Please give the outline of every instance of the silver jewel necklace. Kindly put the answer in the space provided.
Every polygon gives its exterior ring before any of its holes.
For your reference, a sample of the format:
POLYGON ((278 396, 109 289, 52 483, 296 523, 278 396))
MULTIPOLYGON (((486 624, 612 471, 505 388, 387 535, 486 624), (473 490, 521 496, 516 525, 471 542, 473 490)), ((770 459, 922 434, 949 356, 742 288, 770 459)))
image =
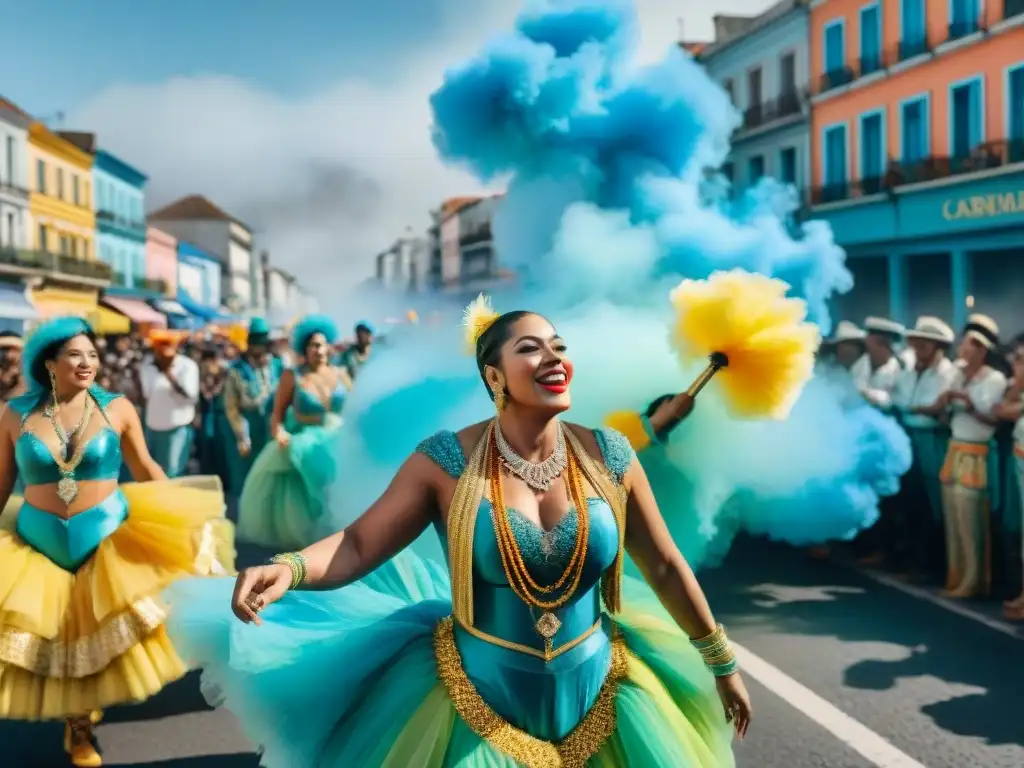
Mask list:
POLYGON ((494 434, 495 442, 504 465, 509 472, 522 480, 531 488, 537 491, 545 492, 549 490, 553 482, 562 474, 567 464, 567 454, 565 438, 562 426, 558 426, 555 450, 547 459, 538 463, 531 462, 521 456, 507 443, 501 430, 499 422, 495 420, 494 434))

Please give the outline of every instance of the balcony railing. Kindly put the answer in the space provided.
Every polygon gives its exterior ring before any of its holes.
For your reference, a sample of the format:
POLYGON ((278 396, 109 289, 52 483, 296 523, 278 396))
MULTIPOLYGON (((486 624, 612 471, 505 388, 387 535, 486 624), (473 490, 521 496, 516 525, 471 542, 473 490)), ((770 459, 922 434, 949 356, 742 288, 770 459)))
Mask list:
POLYGON ((71 256, 36 250, 0 248, 0 264, 25 270, 45 272, 99 281, 111 281, 112 269, 102 262, 82 260, 71 256))
POLYGON ((0 193, 3 193, 24 199, 27 199, 29 194, 28 190, 24 188, 6 181, 0 180, 0 193))
POLYGON ((820 76, 818 86, 818 92, 821 93, 847 85, 857 78, 857 74, 852 66, 844 66, 843 67, 825 72, 820 76))
POLYGON ((118 216, 113 212, 106 210, 99 210, 96 214, 97 220, 109 223, 122 229, 138 232, 144 232, 147 226, 145 221, 137 221, 127 218, 118 216))
POLYGON ((867 76, 883 70, 884 66, 883 56, 881 52, 867 56, 862 56, 859 60, 859 69, 857 74, 861 77, 867 76))
POLYGON ((906 61, 933 51, 925 34, 918 37, 901 39, 897 44, 886 52, 885 58, 889 66, 895 63, 906 61))
POLYGON ((162 294, 166 292, 167 284, 164 280, 137 275, 131 275, 121 272, 114 272, 112 276, 112 283, 117 286, 121 287, 162 294))
POLYGON ((946 42, 952 42, 966 37, 982 30, 982 25, 978 18, 950 22, 948 26, 946 42))
POLYGON ((932 156, 909 162, 891 162, 888 169, 883 177, 864 179, 817 187, 811 190, 811 205, 818 205, 878 194, 906 185, 927 182, 969 174, 1024 162, 1024 138, 990 142, 980 145, 967 155, 959 156, 932 156))
POLYGON ((800 114, 807 89, 783 92, 778 98, 765 101, 747 108, 743 114, 742 130, 751 130, 794 115, 800 114))

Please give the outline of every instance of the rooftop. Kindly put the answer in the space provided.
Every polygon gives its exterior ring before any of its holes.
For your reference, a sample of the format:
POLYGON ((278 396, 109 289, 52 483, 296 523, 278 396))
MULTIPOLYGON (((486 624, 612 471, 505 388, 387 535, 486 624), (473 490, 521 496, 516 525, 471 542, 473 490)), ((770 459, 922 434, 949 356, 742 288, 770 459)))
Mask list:
POLYGON ((237 223, 248 230, 251 229, 243 222, 229 214, 202 195, 190 195, 179 199, 149 214, 147 219, 151 222, 191 220, 204 221, 224 221, 237 223))

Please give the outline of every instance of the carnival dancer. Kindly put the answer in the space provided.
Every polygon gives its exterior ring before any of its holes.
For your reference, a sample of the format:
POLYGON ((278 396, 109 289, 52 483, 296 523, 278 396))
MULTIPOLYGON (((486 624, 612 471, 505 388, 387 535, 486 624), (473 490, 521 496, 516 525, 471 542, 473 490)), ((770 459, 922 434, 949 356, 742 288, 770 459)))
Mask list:
POLYGON ((949 428, 943 420, 946 408, 941 396, 952 387, 958 369, 947 355, 956 340, 953 330, 938 317, 921 316, 906 334, 908 345, 913 352, 913 365, 902 372, 893 395, 893 406, 913 445, 914 464, 903 480, 903 487, 897 499, 904 525, 894 538, 900 541, 888 544, 891 553, 895 543, 904 548, 911 575, 933 575, 942 569, 934 561, 933 552, 942 552, 942 497, 939 476, 948 446, 949 428))
POLYGON ((261 318, 254 318, 250 322, 245 351, 241 358, 233 363, 228 372, 223 391, 224 417, 220 431, 226 455, 229 494, 239 495, 255 458, 270 439, 270 413, 274 400, 274 395, 283 367, 280 361, 270 354, 270 326, 261 318))
POLYGON ((993 487, 990 481, 999 476, 997 468, 990 465, 994 457, 989 443, 994 434, 997 420, 992 411, 1003 399, 1007 386, 1006 377, 988 363, 998 346, 999 328, 987 315, 975 314, 969 317, 959 349, 958 370, 950 388, 939 398, 950 414, 951 439, 941 472, 947 567, 946 591, 950 597, 965 598, 988 595, 991 578, 990 503, 993 487))
POLYGON ((93 383, 99 363, 91 327, 78 318, 60 318, 41 325, 24 346, 23 371, 30 390, 10 403, 0 419, 0 496, 7 505, 0 524, 0 717, 27 720, 66 719, 65 746, 73 766, 100 766, 103 762, 93 742, 92 725, 96 713, 106 707, 144 700, 187 671, 165 632, 166 608, 160 594, 171 582, 186 576, 231 573, 234 557, 230 524, 224 518, 224 498, 216 479, 168 480, 146 449, 142 425, 133 406, 120 395, 106 391, 93 383), (123 459, 138 482, 117 486, 123 459), (24 500, 9 497, 16 475, 25 481, 24 500))
MULTIPOLYGON (((231 584, 194 582, 174 587, 174 637, 203 669, 208 690, 237 715, 269 766, 526 766, 530 768, 640 765, 721 768, 732 765, 728 720, 742 737, 751 722, 749 700, 723 628, 715 622, 697 581, 668 533, 643 471, 625 437, 610 428, 588 429, 558 419, 569 407, 573 369, 565 343, 547 319, 528 311, 498 315, 480 300, 467 315, 467 336, 498 416, 456 432, 443 431, 424 441, 400 469, 385 493, 350 527, 299 552, 281 555, 239 577, 230 600, 237 619, 261 625, 256 632, 238 633, 224 615, 231 584), (431 525, 448 541, 448 570, 401 550, 431 525), (622 574, 627 550, 655 590, 622 574)), ((810 373, 813 329, 791 331, 792 346, 775 352, 780 376, 765 368, 758 387, 738 351, 723 372, 723 391, 734 387, 735 402, 768 410, 785 407, 793 385, 810 373)), ((700 381, 706 383, 728 358, 717 352, 700 381)))
POLYGON ((153 351, 153 360, 141 367, 140 378, 145 406, 145 430, 147 446, 151 454, 170 479, 186 474, 194 436, 194 426, 200 395, 200 373, 198 364, 189 357, 178 352, 182 335, 169 331, 155 331, 149 336, 153 351))
MULTIPOLYGON (((1012 462, 1013 467, 1012 476, 1018 487, 1017 500, 1024 506, 1024 334, 1013 340, 1012 355, 1013 376, 1002 403, 993 411, 1001 421, 1014 423, 1013 436, 1014 447, 1012 462)), ((1016 599, 1004 603, 1004 615, 1009 619, 1015 621, 1024 621, 1024 589, 1016 599)))
POLYGON ((238 533, 241 538, 270 547, 302 547, 316 540, 315 526, 323 513, 326 495, 334 483, 336 463, 335 451, 336 431, 341 424, 340 413, 351 384, 347 369, 329 364, 330 351, 338 336, 335 324, 327 316, 311 315, 302 319, 293 330, 292 345, 295 355, 304 361, 299 367, 284 372, 278 386, 270 422, 273 439, 258 456, 246 480, 239 503, 238 533))
POLYGON ((354 343, 345 348, 340 355, 338 364, 346 369, 351 380, 355 381, 361 368, 369 360, 375 336, 375 329, 369 322, 364 320, 355 325, 355 339, 354 343))

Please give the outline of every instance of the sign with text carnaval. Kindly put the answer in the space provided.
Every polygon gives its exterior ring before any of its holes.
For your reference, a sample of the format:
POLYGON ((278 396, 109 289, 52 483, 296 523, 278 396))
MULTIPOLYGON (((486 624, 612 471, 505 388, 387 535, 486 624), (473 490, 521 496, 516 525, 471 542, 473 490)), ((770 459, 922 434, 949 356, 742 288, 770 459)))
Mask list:
POLYGON ((1024 187, 1018 190, 994 194, 973 195, 969 197, 952 198, 944 201, 942 205, 942 215, 945 220, 950 221, 962 219, 984 219, 1024 213, 1024 187))

